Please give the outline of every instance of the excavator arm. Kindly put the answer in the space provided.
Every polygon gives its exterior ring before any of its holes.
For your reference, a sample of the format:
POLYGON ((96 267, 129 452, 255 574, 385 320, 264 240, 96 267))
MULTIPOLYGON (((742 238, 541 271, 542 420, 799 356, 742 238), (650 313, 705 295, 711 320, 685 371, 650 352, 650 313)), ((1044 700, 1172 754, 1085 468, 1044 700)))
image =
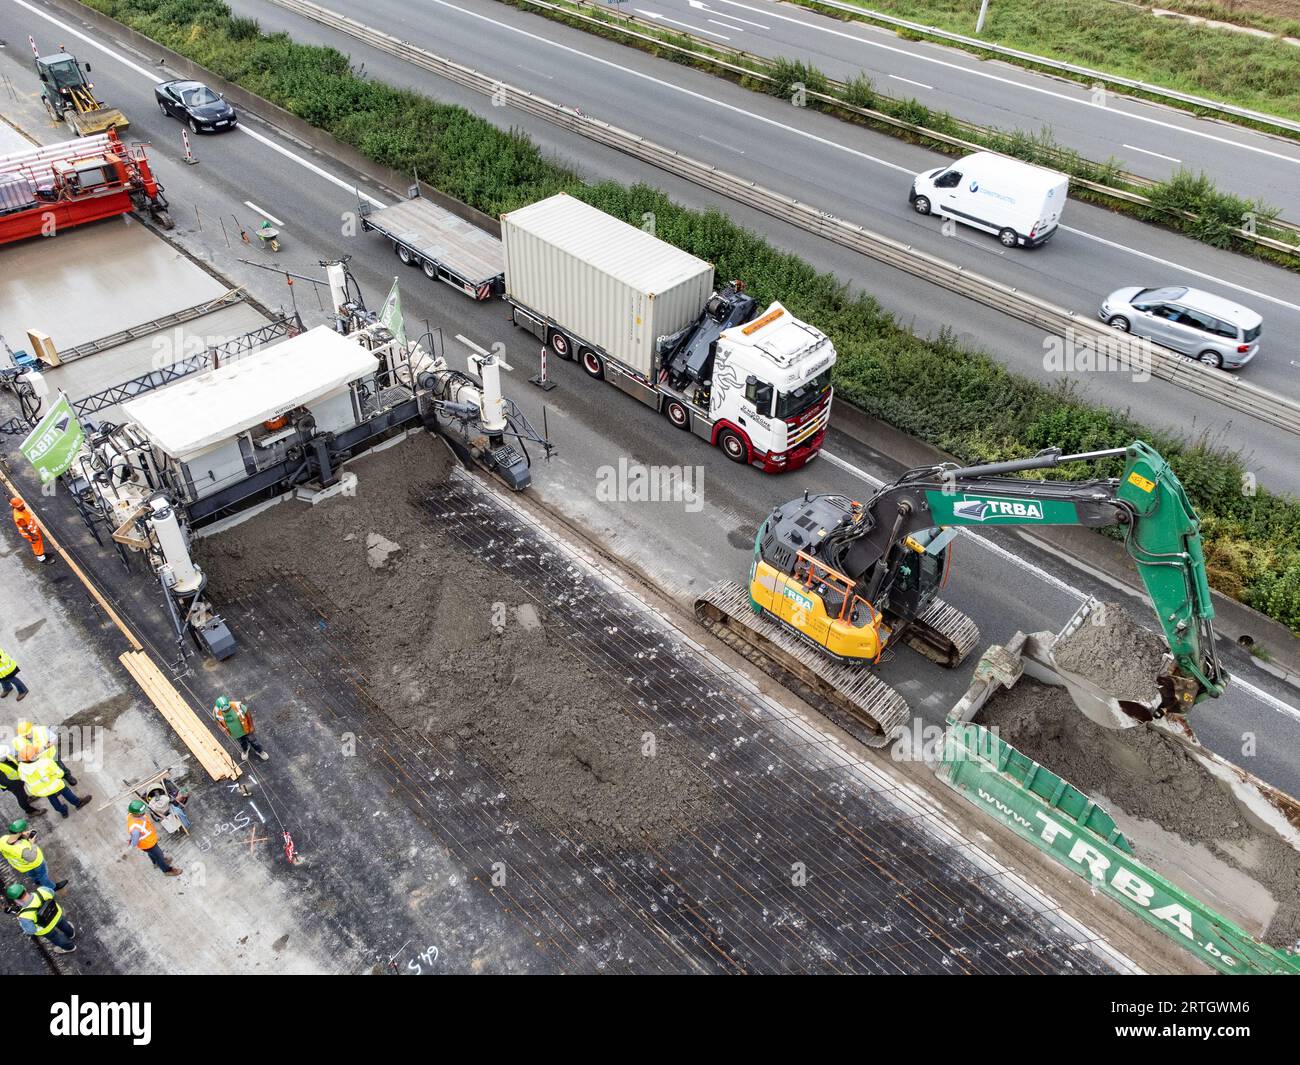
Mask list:
POLYGON ((1212 624, 1214 613, 1203 555, 1199 520, 1180 482, 1161 455, 1140 441, 1126 448, 1064 456, 1055 448, 1028 459, 960 468, 940 466, 912 470, 892 485, 885 486, 822 539, 817 552, 848 577, 863 584, 865 598, 872 602, 888 586, 914 546, 907 541, 915 533, 942 526, 1120 525, 1124 531, 1126 548, 1137 568, 1185 684, 1178 701, 1186 703, 1221 694, 1228 679, 1217 659, 1212 624), (1069 481, 1033 480, 1003 475, 1123 455, 1127 462, 1119 480, 1069 481))

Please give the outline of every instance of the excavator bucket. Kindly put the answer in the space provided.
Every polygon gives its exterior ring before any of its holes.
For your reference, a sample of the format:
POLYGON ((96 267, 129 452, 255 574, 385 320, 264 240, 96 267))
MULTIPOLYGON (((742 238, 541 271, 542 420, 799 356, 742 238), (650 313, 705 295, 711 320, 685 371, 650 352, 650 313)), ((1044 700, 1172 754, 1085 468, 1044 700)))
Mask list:
POLYGON ((101 107, 86 112, 66 111, 65 117, 68 124, 78 136, 89 136, 99 134, 111 129, 123 130, 129 126, 129 120, 119 108, 101 107))
MULTIPOLYGON (((1291 902, 1295 870, 1300 864, 1300 802, 1200 745, 1182 714, 1171 713, 1147 722, 1136 721, 1124 698, 1055 665, 1057 646, 1071 628, 1059 632, 1017 633, 1004 645, 993 645, 979 658, 970 687, 949 713, 939 778, 980 810, 1046 853, 1050 858, 1221 973, 1300 974, 1300 943, 1295 943, 1291 902), (1125 734, 1097 729, 1071 712, 1071 704, 1108 730, 1134 725, 1125 734)), ((1075 620, 1087 624, 1094 602, 1075 620)))

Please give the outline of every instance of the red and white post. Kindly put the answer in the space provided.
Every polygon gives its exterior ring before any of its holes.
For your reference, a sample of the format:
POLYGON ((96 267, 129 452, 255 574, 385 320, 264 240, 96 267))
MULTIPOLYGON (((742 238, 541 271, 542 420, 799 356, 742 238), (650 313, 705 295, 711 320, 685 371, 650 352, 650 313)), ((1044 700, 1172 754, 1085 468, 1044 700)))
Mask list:
POLYGON ((191 143, 186 130, 182 129, 181 132, 184 150, 184 162, 191 165, 197 164, 198 160, 194 156, 192 150, 191 143))
POLYGON ((540 352, 540 367, 539 374, 535 375, 528 380, 535 385, 536 385, 544 391, 549 391, 556 387, 556 383, 549 379, 547 372, 547 358, 548 354, 547 347, 543 345, 540 352))

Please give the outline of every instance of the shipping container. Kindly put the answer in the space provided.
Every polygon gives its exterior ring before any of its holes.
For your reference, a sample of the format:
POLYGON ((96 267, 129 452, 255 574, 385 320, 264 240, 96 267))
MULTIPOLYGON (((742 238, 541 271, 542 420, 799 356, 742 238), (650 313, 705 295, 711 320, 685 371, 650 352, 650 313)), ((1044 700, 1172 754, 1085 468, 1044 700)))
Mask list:
POLYGON ((560 327, 580 345, 592 345, 648 380, 654 369, 656 339, 678 332, 696 321, 713 291, 712 265, 564 193, 501 216, 508 300, 560 327))

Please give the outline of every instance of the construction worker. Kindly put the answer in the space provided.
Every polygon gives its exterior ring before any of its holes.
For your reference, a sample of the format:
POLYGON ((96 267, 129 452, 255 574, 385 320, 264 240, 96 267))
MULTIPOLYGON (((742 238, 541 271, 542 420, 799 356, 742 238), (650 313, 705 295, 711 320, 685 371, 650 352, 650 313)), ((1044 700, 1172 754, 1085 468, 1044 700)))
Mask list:
POLYGON ((71 953, 77 949, 74 942, 76 931, 71 922, 67 919, 52 890, 41 886, 29 891, 20 884, 12 884, 5 890, 6 898, 18 907, 18 919, 23 932, 50 944, 63 953, 71 953))
POLYGON ((13 794, 24 813, 30 816, 44 816, 44 811, 33 805, 20 776, 18 761, 8 747, 0 747, 0 789, 13 794))
POLYGON ((35 517, 27 506, 22 498, 15 496, 10 499, 13 521, 19 532, 29 543, 36 558, 37 562, 44 564, 48 561, 45 551, 43 533, 35 517))
POLYGON ((230 700, 226 695, 220 695, 215 702, 213 712, 215 719, 227 735, 238 742, 242 752, 241 760, 248 760, 250 748, 264 762, 269 756, 254 736, 255 726, 249 709, 246 704, 230 700))
POLYGON ((45 726, 34 725, 31 721, 23 720, 16 724, 16 746, 21 760, 31 752, 35 758, 50 758, 57 764, 69 785, 77 786, 77 779, 59 756, 58 741, 56 731, 45 726))
POLYGON ((63 803, 63 797, 67 799, 78 810, 94 798, 89 794, 82 798, 78 797, 68 785, 64 771, 56 759, 36 755, 34 748, 28 747, 19 754, 19 773, 29 795, 34 798, 46 797, 51 806, 65 819, 70 815, 63 803))
POLYGON ((183 870, 174 867, 170 864, 158 843, 158 836, 154 824, 147 811, 146 805, 141 800, 133 800, 128 805, 128 813, 126 824, 128 834, 129 846, 144 851, 156 867, 167 876, 180 876, 183 870))
POLYGON ((20 668, 14 659, 2 649, 0 650, 0 698, 7 698, 14 690, 18 692, 16 701, 21 702, 30 691, 19 676, 20 668))
POLYGON ((8 834, 0 836, 0 853, 17 874, 28 876, 38 887, 43 887, 55 892, 62 890, 68 884, 66 880, 56 882, 51 878, 42 850, 35 841, 35 832, 29 829, 27 821, 20 819, 8 824, 8 834))

